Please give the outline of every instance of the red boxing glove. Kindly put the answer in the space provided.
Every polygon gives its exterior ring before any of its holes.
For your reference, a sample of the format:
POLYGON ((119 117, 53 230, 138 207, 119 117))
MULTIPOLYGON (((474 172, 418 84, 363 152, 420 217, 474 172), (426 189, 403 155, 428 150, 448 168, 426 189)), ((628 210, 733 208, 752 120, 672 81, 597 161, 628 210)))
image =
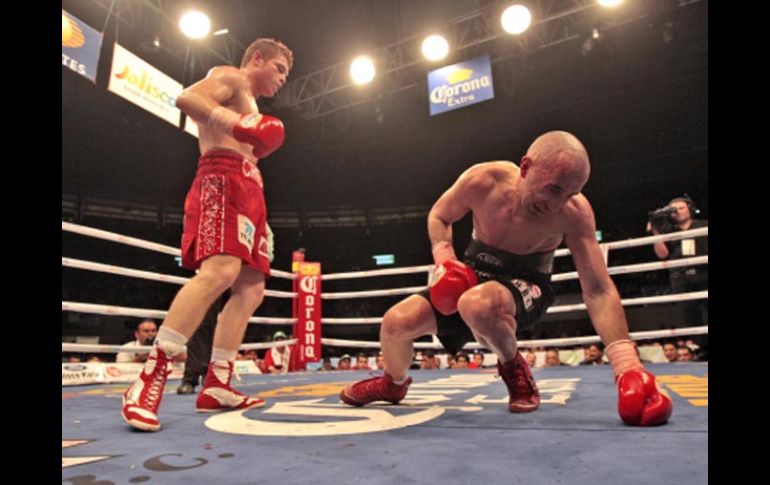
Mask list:
POLYGON ((283 123, 275 117, 253 113, 242 114, 236 113, 222 106, 213 109, 209 115, 209 123, 214 126, 231 134, 237 141, 253 145, 253 154, 260 159, 268 156, 276 150, 283 144, 285 135, 283 123))
POLYGON ((265 158, 276 150, 283 144, 285 136, 283 123, 277 118, 267 115, 263 115, 258 123, 256 120, 259 115, 255 113, 243 115, 233 127, 232 132, 233 137, 239 141, 251 144, 253 147, 253 153, 258 159, 265 158))
POLYGON ((624 372, 616 379, 618 387, 618 412, 623 421, 628 425, 649 426, 664 424, 672 414, 673 406, 671 398, 663 391, 658 388, 655 377, 653 374, 644 369, 635 369, 624 372))
POLYGON ((461 295, 470 288, 474 286, 478 283, 478 279, 473 269, 459 261, 450 259, 443 262, 435 267, 432 280, 430 286, 430 299, 432 304, 437 311, 445 315, 451 315, 457 311, 457 303, 461 295))

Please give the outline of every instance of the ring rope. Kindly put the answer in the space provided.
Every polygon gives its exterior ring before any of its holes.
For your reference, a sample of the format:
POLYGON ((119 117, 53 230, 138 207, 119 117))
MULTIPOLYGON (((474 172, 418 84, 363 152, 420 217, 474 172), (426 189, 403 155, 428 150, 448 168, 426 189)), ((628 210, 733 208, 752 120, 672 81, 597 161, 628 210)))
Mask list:
MULTIPOLYGON (((180 249, 111 232, 62 221, 62 230, 121 243, 177 256, 181 255, 180 249)), ((657 242, 667 241, 706 236, 708 235, 708 227, 694 229, 661 235, 650 236, 608 243, 600 245, 608 250, 619 249, 648 245, 657 242)), ((400 274, 417 273, 429 270, 433 265, 422 265, 410 267, 339 273, 322 275, 322 280, 330 280, 400 274)), ((293 280, 296 276, 292 273, 276 270, 271 270, 271 275, 293 280)), ((555 251, 555 257, 563 256, 571 253, 567 247, 555 251)))
MULTIPOLYGON (((639 238, 635 238, 626 240, 600 244, 600 246, 608 250, 619 249, 623 249, 653 244, 657 242, 662 242, 690 238, 702 237, 708 235, 708 227, 704 227, 660 235, 647 236, 639 238)), ((558 257, 570 254, 570 250, 567 248, 556 249, 554 256, 558 257)))
MULTIPOLYGON (((190 278, 174 276, 93 262, 62 257, 62 266, 126 276, 156 281, 181 284, 185 284, 190 278)), ((626 274, 688 266, 708 264, 708 255, 667 261, 655 262, 619 266, 608 268, 609 275, 626 274)), ((351 292, 329 292, 320 294, 322 298, 326 300, 398 295, 416 293, 429 287, 425 286, 351 292)), ((297 292, 288 292, 265 289, 265 296, 284 298, 293 298, 297 296, 297 292)), ((579 278, 577 272, 553 274, 552 281, 557 282, 579 278)), ((355 273, 338 273, 337 275, 345 274, 350 275, 355 273)), ((432 268, 431 264, 423 268, 432 268)), ((418 271, 410 271, 414 273, 418 271)))
MULTIPOLYGON (((62 311, 69 311, 83 313, 116 316, 129 316, 141 318, 150 318, 163 319, 167 315, 167 311, 148 309, 97 304, 63 301, 62 304, 62 311)), ((295 318, 262 317, 252 317, 248 320, 250 323, 271 324, 294 324, 295 318)))
MULTIPOLYGON (((547 347, 559 347, 581 345, 601 342, 601 337, 595 336, 550 339, 528 340, 517 341, 518 346, 524 348, 547 347)), ((698 327, 688 327, 676 329, 635 332, 629 334, 632 340, 640 340, 655 339, 691 335, 708 335, 708 326, 700 326, 698 327)), ((321 338, 322 345, 344 347, 381 348, 380 342, 339 339, 321 338)), ((414 348, 419 349, 442 349, 442 343, 435 342, 413 342, 414 348)), ((485 347, 476 342, 469 342, 462 348, 467 349, 485 349, 485 347)))
MULTIPOLYGON (((154 346, 138 346, 126 347, 122 345, 81 344, 71 343, 62 343, 62 352, 75 352, 98 353, 114 353, 127 352, 136 353, 149 352, 154 346)), ((288 345, 292 345, 297 343, 298 339, 291 339, 278 342, 255 343, 243 344, 238 348, 242 350, 248 350, 255 349, 259 350, 288 345)))
MULTIPOLYGON (((177 257, 181 256, 181 249, 132 237, 123 235, 116 233, 62 221, 62 230, 92 237, 120 243, 153 251, 172 255, 177 257)), ((294 273, 271 269, 271 276, 293 280, 295 277, 294 273)))
MULTIPOLYGON (((68 311, 106 315, 132 316, 142 318, 165 318, 167 311, 86 303, 62 301, 62 311, 68 311)), ((677 302, 701 299, 708 299, 708 290, 693 292, 672 295, 664 295, 626 299, 620 300, 623 306, 677 302)), ((383 317, 364 317, 362 318, 322 318, 322 324, 372 324, 381 322, 383 317)), ((293 324, 296 319, 290 318, 260 317, 250 317, 249 323, 276 324, 293 324)), ((555 306, 549 308, 546 313, 560 313, 587 309, 585 303, 555 306)))

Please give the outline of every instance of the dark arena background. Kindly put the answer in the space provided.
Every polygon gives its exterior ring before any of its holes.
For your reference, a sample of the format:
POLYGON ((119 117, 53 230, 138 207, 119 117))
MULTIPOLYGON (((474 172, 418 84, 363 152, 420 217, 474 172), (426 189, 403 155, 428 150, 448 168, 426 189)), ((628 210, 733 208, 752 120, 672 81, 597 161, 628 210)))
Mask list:
MULTIPOLYGON (((646 228, 651 213, 686 193, 695 219, 708 220, 708 0, 625 0, 610 8, 592 0, 268 0, 62 0, 62 482, 75 484, 150 483, 491 483, 708 483, 708 317, 707 250, 687 263, 705 275, 705 286, 677 295, 668 267, 656 256, 646 228), (535 414, 510 414, 493 352, 473 343, 462 353, 468 361, 480 354, 479 367, 449 366, 445 350, 430 335, 418 339, 409 394, 400 405, 346 406, 337 399, 341 387, 377 373, 380 321, 387 308, 427 285, 432 258, 426 220, 433 203, 469 166, 492 159, 519 162, 536 136, 551 130, 570 131, 584 143, 591 160, 591 177, 582 191, 594 208, 598 236, 642 360, 674 402, 674 413, 667 425, 648 428, 625 426, 617 414, 617 393, 611 365, 578 366, 589 343, 599 342, 584 305, 572 258, 556 254, 554 307, 532 328, 519 333, 521 351, 535 354, 532 369, 544 402, 535 414), (183 280, 194 275, 178 263, 184 200, 197 169, 199 142, 178 110, 165 117, 118 92, 114 62, 128 51, 147 72, 133 79, 137 98, 172 106, 174 96, 149 85, 188 87, 217 65, 239 66, 246 46, 260 36, 281 40, 293 51, 294 65, 277 96, 257 99, 260 112, 282 119, 287 135, 282 148, 258 163, 276 249, 267 296, 247 328, 235 388, 266 399, 266 407, 204 416, 195 413, 195 395, 177 395, 183 364, 174 364, 159 413, 163 426, 157 434, 133 431, 120 417, 120 398, 143 365, 115 363, 120 346, 134 339, 135 326, 146 317, 160 324, 183 280), (277 330, 296 340, 297 304, 293 254, 302 247, 305 261, 321 263, 320 355, 339 368, 346 356, 364 355, 371 369, 321 371, 317 360, 287 374, 266 374, 261 365, 277 330), (430 71, 479 59, 486 63, 494 95, 475 103, 472 87, 445 112, 431 115, 430 71), (185 37, 178 21, 187 10, 199 10, 210 17, 211 32, 201 40, 185 37), (500 21, 506 8, 518 3, 530 8, 532 24, 521 34, 508 34, 500 21), (450 47, 444 59, 429 61, 420 50, 424 38, 440 33, 450 47), (372 80, 359 86, 351 78, 351 60, 368 55, 376 71, 372 80), (688 363, 666 358, 665 345, 690 348, 688 363), (557 368, 547 363, 547 352, 558 352, 557 368)), ((453 245, 459 255, 470 239, 473 221, 470 214, 453 225, 453 245)), ((692 237, 707 240, 707 225, 692 237)))

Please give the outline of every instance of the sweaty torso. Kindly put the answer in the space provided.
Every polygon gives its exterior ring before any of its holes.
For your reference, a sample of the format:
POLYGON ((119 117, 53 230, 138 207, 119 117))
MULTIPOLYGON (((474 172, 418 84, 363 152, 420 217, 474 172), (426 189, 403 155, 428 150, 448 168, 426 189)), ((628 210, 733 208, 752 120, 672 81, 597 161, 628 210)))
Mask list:
POLYGON ((520 255, 551 251, 559 246, 565 233, 566 219, 564 208, 556 213, 538 217, 530 216, 522 206, 517 184, 519 177, 519 168, 513 162, 490 162, 484 166, 485 176, 491 178, 485 190, 474 197, 474 204, 471 208, 473 215, 474 238, 488 245, 501 250, 520 255))
MULTIPOLYGON (((256 159, 252 152, 252 146, 246 143, 241 143, 236 140, 228 133, 204 123, 199 123, 199 147, 202 154, 212 150, 231 150, 239 153, 256 164, 256 159)), ((260 113, 254 97, 248 89, 248 83, 244 76, 243 83, 238 83, 233 90, 233 95, 227 100, 222 103, 222 106, 234 112, 242 114, 251 113, 260 113)))

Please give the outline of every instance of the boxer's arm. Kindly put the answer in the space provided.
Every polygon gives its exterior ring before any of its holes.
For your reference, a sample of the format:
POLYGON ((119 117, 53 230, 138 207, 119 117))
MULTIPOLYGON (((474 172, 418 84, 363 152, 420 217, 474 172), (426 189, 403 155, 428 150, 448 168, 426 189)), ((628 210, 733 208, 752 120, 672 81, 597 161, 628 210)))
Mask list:
POLYGON ((448 259, 457 259, 452 247, 452 224, 460 219, 473 209, 481 194, 488 192, 494 184, 494 180, 490 177, 483 163, 472 167, 463 173, 458 179, 446 192, 442 194, 433 206, 428 216, 428 231, 433 253, 434 261, 439 264, 448 259))
POLYGON ((601 250, 595 237, 595 219, 589 202, 580 194, 570 204, 567 210, 570 214, 567 226, 569 230, 565 235, 566 242, 575 263, 582 289, 583 297, 593 324, 606 346, 606 350, 613 368, 618 389, 618 412, 623 421, 630 425, 651 426, 665 423, 672 414, 673 407, 671 398, 659 389, 654 375, 644 369, 630 340, 625 315, 618 292, 608 273, 601 250))
POLYGON ((626 318, 617 289, 610 277, 600 248, 595 235, 595 218, 590 204, 584 196, 578 195, 569 201, 565 209, 568 215, 567 225, 569 231, 565 233, 565 241, 571 253, 581 285, 582 295, 592 322, 605 345, 618 340, 629 338, 626 318))
MULTIPOLYGON (((248 90, 248 85, 245 79, 238 69, 228 66, 221 66, 211 69, 205 78, 188 87, 177 97, 176 106, 199 124, 204 125, 208 123, 211 112, 215 109, 224 105, 234 97, 236 93, 242 90, 248 90)), ((233 111, 236 120, 241 116, 233 111)))

